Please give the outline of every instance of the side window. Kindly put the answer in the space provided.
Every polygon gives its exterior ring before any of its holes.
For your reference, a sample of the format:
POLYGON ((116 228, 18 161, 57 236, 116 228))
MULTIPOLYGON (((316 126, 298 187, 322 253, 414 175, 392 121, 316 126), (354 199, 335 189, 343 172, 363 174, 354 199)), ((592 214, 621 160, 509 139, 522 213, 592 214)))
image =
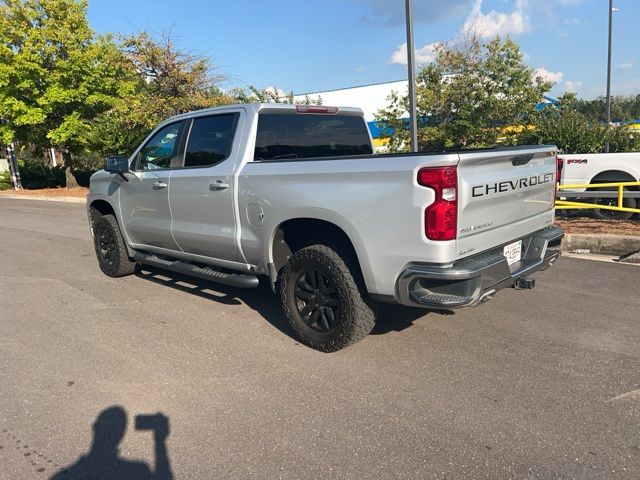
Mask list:
POLYGON ((195 118, 193 122, 187 143, 184 167, 211 166, 216 164, 226 159, 230 153, 236 124, 237 114, 224 114, 205 117, 195 118))
POLYGON ((165 169, 177 166, 176 163, 179 147, 179 139, 185 122, 180 122, 168 125, 156 132, 140 151, 137 156, 136 169, 141 170, 165 169))

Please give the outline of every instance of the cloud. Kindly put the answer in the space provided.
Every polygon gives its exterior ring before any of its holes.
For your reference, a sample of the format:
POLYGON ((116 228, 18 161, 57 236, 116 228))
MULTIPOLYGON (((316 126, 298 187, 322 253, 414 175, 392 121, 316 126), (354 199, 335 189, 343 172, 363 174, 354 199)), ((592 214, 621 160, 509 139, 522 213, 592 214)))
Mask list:
POLYGON ((573 92, 577 92, 582 88, 583 84, 583 82, 579 81, 572 81, 568 80, 564 82, 565 88, 568 91, 573 92))
POLYGON ((366 67, 362 66, 358 66, 353 69, 357 72, 362 72, 366 70, 366 67))
MULTIPOLYGON (((415 49, 415 60, 416 64, 425 64, 433 62, 437 55, 436 51, 440 44, 438 43, 432 43, 415 49)), ((408 62, 407 57, 407 44, 406 42, 398 46, 398 47, 392 54, 389 60, 390 63, 394 64, 407 65, 408 62)))
POLYGON ((498 35, 514 35, 526 33, 530 31, 531 27, 528 9, 528 0, 516 0, 513 11, 510 13, 499 12, 493 9, 487 13, 482 13, 482 8, 483 0, 474 0, 473 6, 471 11, 464 23, 462 28, 463 32, 468 32, 475 33, 484 38, 492 38, 498 35))
MULTIPOLYGON (((462 17, 472 4, 474 0, 450 0, 446 1, 438 0, 415 0, 413 3, 413 11, 414 23, 428 23, 455 18, 462 17)), ((405 2, 400 0, 391 1, 389 0, 359 0, 359 2, 367 5, 369 12, 364 16, 364 20, 369 23, 391 26, 405 25, 405 2)))
POLYGON ((634 67, 634 62, 627 62, 629 63, 624 63, 619 65, 618 68, 622 70, 626 69, 630 69, 634 67))
POLYGON ((563 72, 552 72, 542 67, 537 67, 532 73, 532 81, 536 81, 537 78, 539 78, 543 81, 547 81, 555 83, 562 81, 563 76, 563 72))

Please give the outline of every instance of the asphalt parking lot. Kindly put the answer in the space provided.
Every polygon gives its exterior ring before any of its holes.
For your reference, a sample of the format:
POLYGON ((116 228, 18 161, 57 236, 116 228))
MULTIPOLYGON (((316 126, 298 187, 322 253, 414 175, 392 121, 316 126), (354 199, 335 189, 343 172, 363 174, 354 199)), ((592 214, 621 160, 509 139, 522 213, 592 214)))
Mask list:
POLYGON ((244 291, 153 270, 119 280, 105 277, 98 269, 82 205, 20 200, 0 199, 0 359, 0 479, 48 479, 88 453, 95 431, 95 450, 80 463, 117 466, 124 472, 158 471, 156 478, 251 478, 551 479, 640 478, 640 267, 564 258, 553 268, 538 274, 534 291, 503 291, 487 304, 448 315, 386 307, 377 328, 366 340, 336 354, 321 354, 295 342, 282 319, 277 298, 266 288, 244 291), (170 433, 155 440, 144 419, 136 426, 135 416, 159 412, 168 418, 170 433), (126 412, 128 423, 121 443, 115 426, 126 412), (116 462, 116 447, 121 457, 138 463, 116 462))

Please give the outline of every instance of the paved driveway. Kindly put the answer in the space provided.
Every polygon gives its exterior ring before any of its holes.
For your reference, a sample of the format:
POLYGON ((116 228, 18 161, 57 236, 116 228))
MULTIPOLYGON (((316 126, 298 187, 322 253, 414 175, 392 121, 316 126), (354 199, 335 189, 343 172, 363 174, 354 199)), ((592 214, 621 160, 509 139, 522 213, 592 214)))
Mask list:
POLYGON ((175 478, 215 479, 230 478, 351 478, 471 479, 640 478, 640 267, 563 258, 554 268, 538 274, 534 291, 503 291, 487 304, 448 315, 386 307, 374 333, 358 344, 335 354, 321 354, 296 343, 283 323, 277 299, 265 288, 244 291, 155 271, 120 279, 105 278, 98 269, 82 205, 0 199, 0 479, 45 479, 72 463, 78 469, 110 465, 121 479, 128 473, 139 478, 157 469, 160 479, 170 470, 175 478), (170 433, 155 440, 152 428, 162 426, 162 417, 143 418, 137 430, 135 416, 158 412, 169 418, 170 433))

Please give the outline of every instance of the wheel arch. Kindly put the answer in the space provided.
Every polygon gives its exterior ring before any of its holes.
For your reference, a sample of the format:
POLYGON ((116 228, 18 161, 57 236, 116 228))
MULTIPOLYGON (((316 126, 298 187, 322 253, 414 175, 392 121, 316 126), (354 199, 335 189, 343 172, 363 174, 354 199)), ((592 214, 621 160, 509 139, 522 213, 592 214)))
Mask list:
MULTIPOLYGON (((619 169, 611 169, 599 173, 592 178, 590 182, 592 184, 622 182, 636 182, 639 180, 630 173, 619 169)), ((612 212, 618 214, 611 217, 611 212, 607 215, 605 210, 600 210, 596 208, 591 212, 597 219, 626 220, 633 217, 633 214, 628 212, 612 212)), ((634 208, 638 208, 638 201, 632 198, 630 199, 624 199, 623 206, 634 208)), ((625 190, 636 191, 640 191, 640 186, 629 186, 624 188, 625 190)), ((594 203, 598 203, 599 199, 594 199, 594 203)))
POLYGON ((99 199, 95 199, 90 203, 89 208, 89 218, 92 224, 95 219, 96 212, 100 215, 106 215, 110 214, 117 218, 115 210, 111 204, 105 200, 99 199))
POLYGON ((116 213, 116 209, 112 203, 101 198, 94 198, 88 205, 88 215, 91 228, 98 214, 100 216, 109 215, 113 215, 120 229, 121 234, 123 235, 125 246, 126 247, 130 257, 133 257, 134 251, 130 245, 127 233, 123 226, 120 216, 116 213))
MULTIPOLYGON (((615 169, 603 171, 597 174, 590 180, 590 184, 598 183, 615 182, 633 182, 640 181, 631 174, 631 173, 623 170, 615 169)), ((640 187, 635 187, 626 187, 632 190, 640 190, 640 187)))
POLYGON ((273 231, 269 244, 269 252, 270 274, 272 286, 274 286, 283 267, 293 253, 307 246, 320 243, 335 248, 341 249, 352 255, 360 274, 366 282, 369 277, 370 269, 364 247, 357 235, 347 233, 347 229, 335 222, 319 218, 305 216, 286 219, 278 224, 273 231))

